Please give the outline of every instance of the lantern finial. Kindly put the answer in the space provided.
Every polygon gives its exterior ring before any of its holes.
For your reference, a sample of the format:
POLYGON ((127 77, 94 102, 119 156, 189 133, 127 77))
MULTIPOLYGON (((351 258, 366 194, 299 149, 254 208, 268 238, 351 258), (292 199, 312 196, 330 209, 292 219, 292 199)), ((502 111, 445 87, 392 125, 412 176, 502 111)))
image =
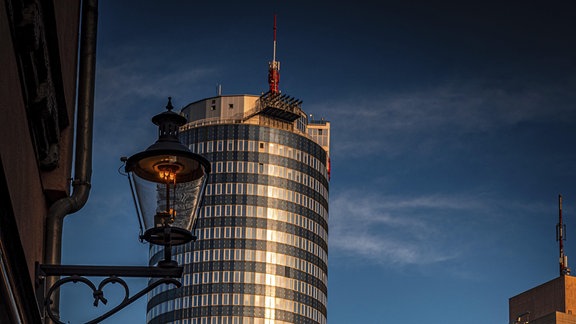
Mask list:
POLYGON ((171 101, 172 97, 168 97, 168 102, 166 108, 168 111, 172 111, 173 107, 174 108, 171 101))

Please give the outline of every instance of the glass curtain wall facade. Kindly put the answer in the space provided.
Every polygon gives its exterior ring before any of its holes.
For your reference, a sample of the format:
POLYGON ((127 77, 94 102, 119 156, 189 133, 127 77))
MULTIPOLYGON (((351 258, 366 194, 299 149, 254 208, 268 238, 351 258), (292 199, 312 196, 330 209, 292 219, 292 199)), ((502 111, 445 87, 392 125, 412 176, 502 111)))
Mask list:
MULTIPOLYGON (((327 312, 328 219, 329 160, 327 146, 316 142, 317 138, 308 134, 306 115, 302 112, 296 121, 292 117, 279 118, 272 112, 257 108, 259 97, 233 96, 221 96, 192 103, 183 110, 191 122, 180 132, 182 142, 187 143, 192 151, 204 155, 212 164, 212 172, 196 228, 197 242, 174 248, 174 257, 185 269, 181 288, 161 287, 149 294, 147 323, 210 324, 326 323, 327 312)), ((151 264, 162 258, 161 248, 151 247, 151 264)), ((323 134, 329 134, 329 122, 315 123, 315 128, 324 127, 323 134)))

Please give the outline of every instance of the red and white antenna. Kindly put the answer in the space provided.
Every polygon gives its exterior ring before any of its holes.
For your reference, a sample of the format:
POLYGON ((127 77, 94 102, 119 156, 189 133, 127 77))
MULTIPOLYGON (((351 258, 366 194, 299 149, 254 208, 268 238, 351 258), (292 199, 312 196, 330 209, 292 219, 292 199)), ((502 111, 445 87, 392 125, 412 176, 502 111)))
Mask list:
POLYGON ((560 195, 558 196, 559 210, 559 222, 556 227, 556 238, 559 243, 559 268, 560 276, 569 275, 571 270, 568 268, 568 259, 564 252, 564 245, 563 243, 566 239, 565 234, 566 230, 566 226, 563 222, 562 211, 562 196, 560 195))
POLYGON ((279 72, 280 68, 280 62, 276 61, 276 29, 277 31, 276 22, 276 14, 274 14, 273 38, 273 58, 271 62, 269 62, 269 69, 268 78, 269 88, 270 92, 275 93, 279 93, 279 84, 280 76, 279 72))

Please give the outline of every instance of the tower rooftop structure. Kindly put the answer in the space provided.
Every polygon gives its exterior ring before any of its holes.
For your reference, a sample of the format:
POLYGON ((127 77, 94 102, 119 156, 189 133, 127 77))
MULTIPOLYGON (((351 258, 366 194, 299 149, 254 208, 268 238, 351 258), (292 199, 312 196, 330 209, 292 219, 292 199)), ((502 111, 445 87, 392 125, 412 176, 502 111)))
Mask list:
POLYGON ((572 324, 576 323, 576 277, 571 277, 567 259, 564 251, 565 231, 566 227, 563 222, 562 207, 562 196, 559 194, 558 199, 559 221, 556 227, 556 239, 559 243, 559 277, 521 293, 509 299, 509 324, 572 324))
POLYGON ((514 324, 523 324, 527 323, 534 324, 569 324, 576 323, 576 278, 571 276, 564 275, 543 284, 521 293, 509 299, 509 323, 514 324))
POLYGON ((279 75, 280 66, 280 62, 276 60, 276 46, 277 48, 276 33, 277 29, 276 24, 276 15, 274 15, 273 36, 273 57, 271 62, 269 62, 269 75, 268 73, 269 91, 272 93, 276 94, 280 92, 279 87, 280 73, 279 75))

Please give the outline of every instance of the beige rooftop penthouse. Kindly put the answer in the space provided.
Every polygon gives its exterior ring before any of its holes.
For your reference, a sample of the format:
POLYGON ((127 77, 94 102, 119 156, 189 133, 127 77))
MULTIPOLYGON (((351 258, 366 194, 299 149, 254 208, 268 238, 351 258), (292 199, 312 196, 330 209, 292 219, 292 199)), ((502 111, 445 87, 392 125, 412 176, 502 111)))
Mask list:
POLYGON ((576 278, 568 275, 562 275, 555 279, 517 295, 509 299, 509 323, 514 324, 526 323, 535 324, 576 324, 576 278))

